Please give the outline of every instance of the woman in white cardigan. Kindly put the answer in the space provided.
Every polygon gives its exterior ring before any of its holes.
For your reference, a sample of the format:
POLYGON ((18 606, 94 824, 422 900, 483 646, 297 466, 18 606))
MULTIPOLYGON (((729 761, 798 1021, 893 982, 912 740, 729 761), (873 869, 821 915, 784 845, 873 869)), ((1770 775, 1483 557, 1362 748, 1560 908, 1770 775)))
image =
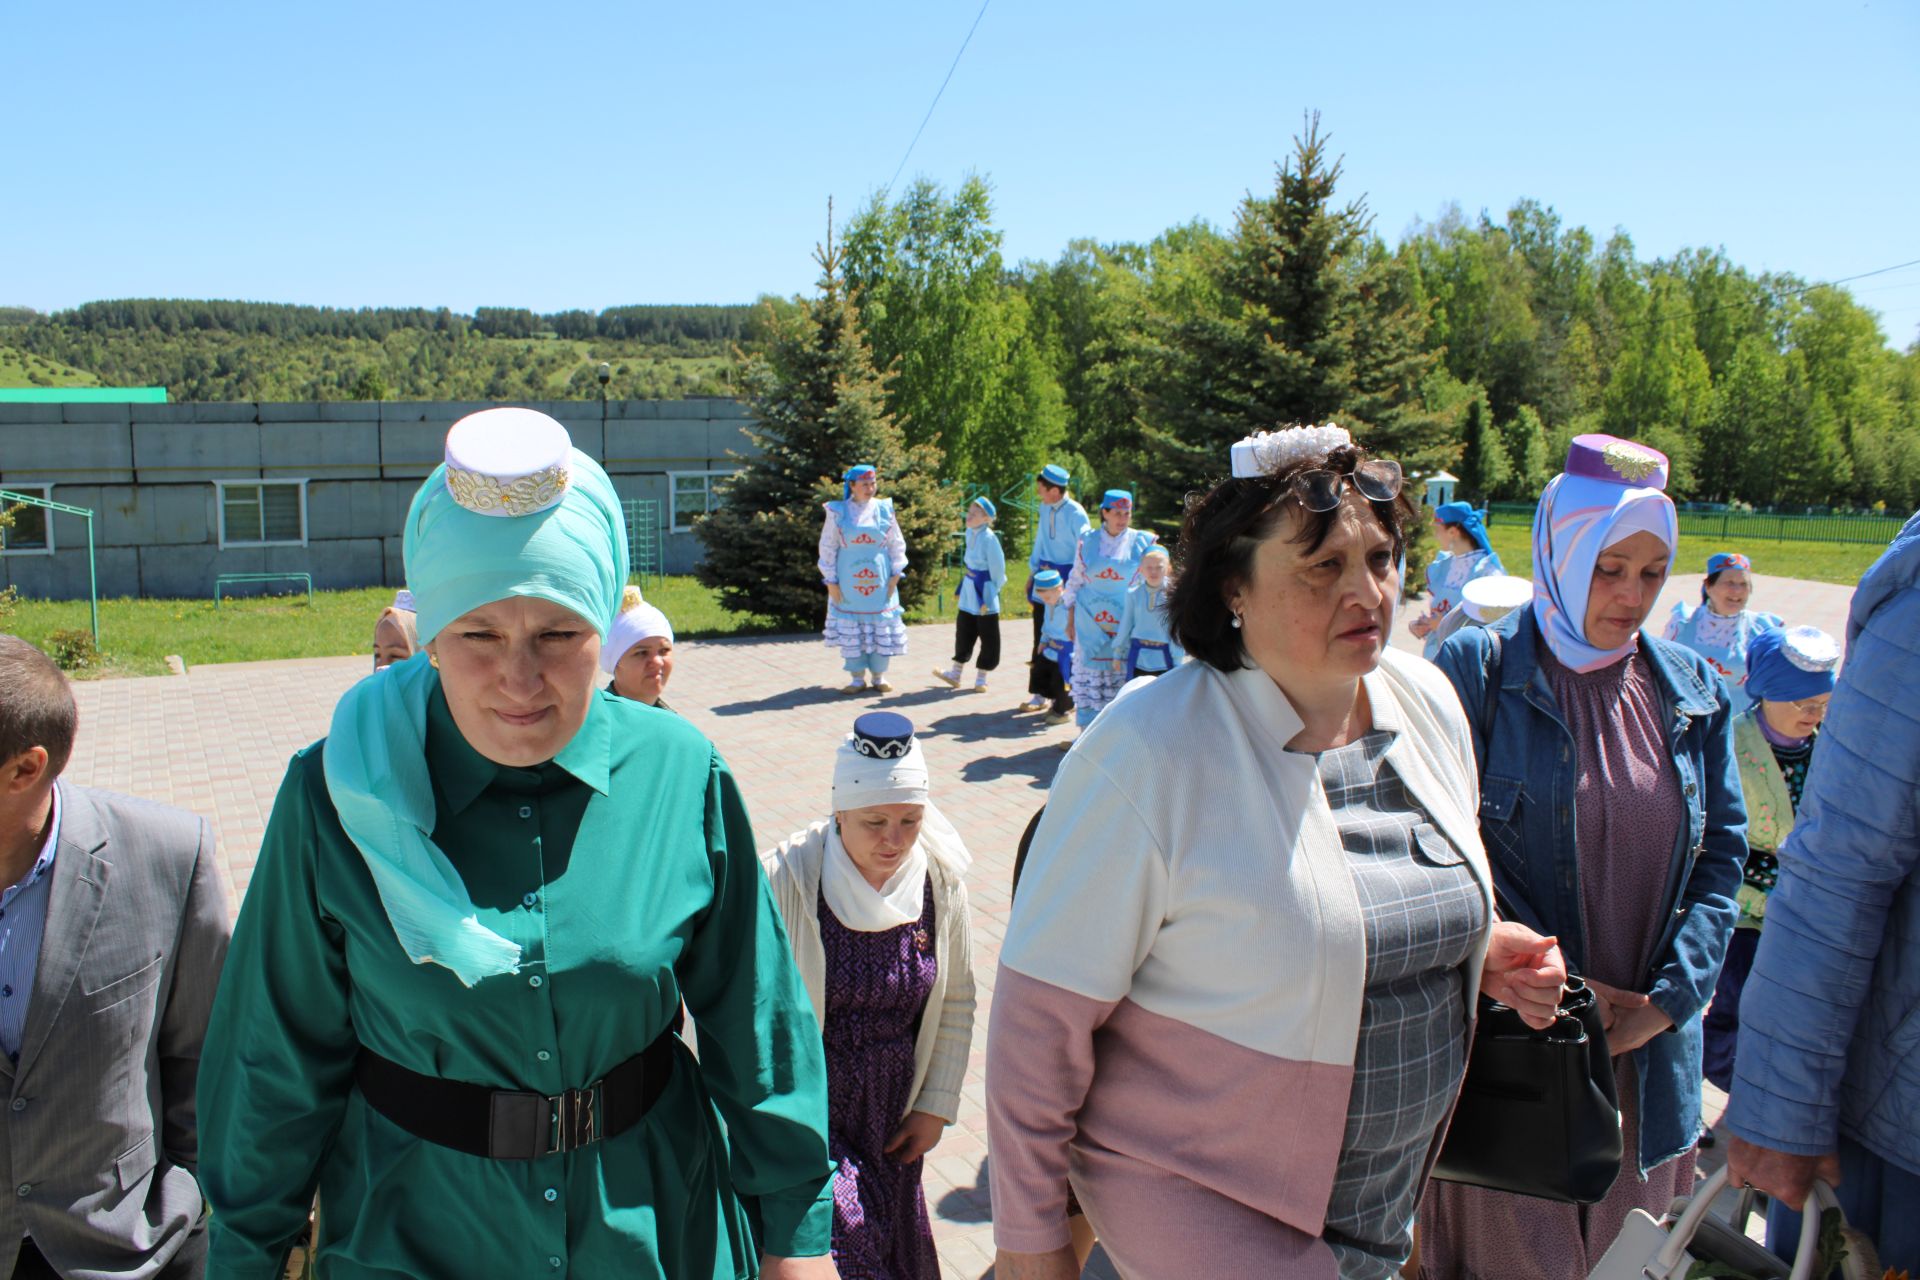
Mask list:
POLYGON ((939 1266, 921 1184, 924 1157, 955 1119, 970 1050, 975 1004, 967 898, 962 878, 971 860, 961 839, 930 801, 928 767, 909 720, 884 712, 862 715, 835 755, 832 820, 811 825, 762 857, 823 1036, 828 1064, 830 1153, 836 1161, 833 1253, 842 1273, 883 1280, 939 1280, 939 1266))
POLYGON ((1450 685, 1430 663, 1386 649, 1408 514, 1397 464, 1371 458, 1332 425, 1261 435, 1234 447, 1233 477, 1188 509, 1170 615, 1179 641, 1197 660, 1155 680, 1131 683, 1078 740, 1055 779, 1015 901, 996 980, 986 1073, 998 1280, 1065 1280, 1078 1275, 1065 1216, 1070 1189, 1122 1275, 1387 1278, 1406 1262, 1421 1188, 1463 1074, 1478 990, 1484 990, 1548 1026, 1566 973, 1553 940, 1492 918, 1491 879, 1477 832, 1477 775, 1466 720, 1450 685))

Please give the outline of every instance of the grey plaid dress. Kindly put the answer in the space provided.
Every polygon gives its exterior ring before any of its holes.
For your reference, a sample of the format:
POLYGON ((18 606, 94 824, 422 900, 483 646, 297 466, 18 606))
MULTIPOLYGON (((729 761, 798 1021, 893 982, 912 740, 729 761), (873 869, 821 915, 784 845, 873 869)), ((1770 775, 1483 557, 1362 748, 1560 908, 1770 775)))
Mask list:
POLYGON ((1345 1280, 1386 1280, 1397 1275, 1409 1255, 1424 1163, 1436 1132, 1448 1113, 1464 1073, 1468 1046, 1464 965, 1487 924, 1481 890, 1462 856, 1412 797, 1385 757, 1395 735, 1378 730, 1353 743, 1320 753, 1317 772, 1338 826, 1363 915, 1367 961, 1365 989, 1347 1124, 1323 1231, 1345 1280))

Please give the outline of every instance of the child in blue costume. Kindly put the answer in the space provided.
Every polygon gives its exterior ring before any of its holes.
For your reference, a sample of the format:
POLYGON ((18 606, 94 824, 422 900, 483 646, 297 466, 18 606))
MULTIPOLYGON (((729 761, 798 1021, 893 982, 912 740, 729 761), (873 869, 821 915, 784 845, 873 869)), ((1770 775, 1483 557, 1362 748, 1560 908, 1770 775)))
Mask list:
POLYGON ((1072 608, 1069 634, 1075 644, 1072 684, 1077 724, 1087 726, 1125 683, 1115 659, 1125 657, 1114 646, 1126 597, 1142 558, 1158 539, 1154 533, 1131 529, 1132 494, 1124 490, 1107 490, 1101 504, 1102 525, 1089 530, 1081 540, 1065 597, 1072 608))
POLYGON ((1045 611, 1037 594, 1037 575, 1050 568, 1064 581, 1072 570, 1079 542, 1092 525, 1083 506, 1068 495, 1071 474, 1058 464, 1049 464, 1035 476, 1035 495, 1039 508, 1036 514, 1034 544, 1028 562, 1029 575, 1027 597, 1032 606, 1033 643, 1036 659, 1030 679, 1028 700, 1019 707, 1019 711, 1043 711, 1051 702, 1038 673, 1037 653, 1042 643, 1042 631, 1045 611))
MULTIPOLYGON (((1071 608, 1064 600, 1064 580, 1057 571, 1049 568, 1034 574, 1033 589, 1042 618, 1042 638, 1034 660, 1034 684, 1041 689, 1048 709, 1043 721, 1050 725, 1065 724, 1071 717, 1073 706, 1068 690, 1073 671, 1074 644, 1069 635, 1071 608)), ((1027 709, 1024 704, 1016 713, 1027 709)))
POLYGON ((853 696, 868 691, 891 692, 885 674, 892 658, 907 653, 907 637, 897 587, 909 561, 891 500, 877 498, 878 476, 873 465, 857 465, 845 472, 842 501, 824 503, 825 519, 820 540, 818 567, 830 599, 823 636, 827 644, 840 650, 851 682, 840 691, 853 696))
POLYGON ((1119 629, 1115 634, 1114 645, 1125 681, 1140 675, 1157 676, 1172 670, 1184 660, 1185 652, 1173 639, 1168 623, 1167 600, 1171 590, 1171 557, 1164 547, 1155 545, 1146 552, 1139 565, 1139 580, 1127 592, 1119 629))
POLYGON ((1709 556, 1699 605, 1676 603, 1662 637, 1680 643, 1705 658, 1726 679, 1732 714, 1737 717, 1753 703, 1746 687, 1748 646, 1763 631, 1780 629, 1785 623, 1779 615, 1747 609, 1752 589, 1750 560, 1742 553, 1722 552, 1709 556))
POLYGON ((1408 626, 1413 635, 1423 639, 1423 657, 1434 660, 1444 636, 1439 629, 1444 616, 1460 607, 1465 585, 1473 579, 1505 573, 1499 556, 1493 551, 1484 525, 1484 515, 1465 502, 1449 502, 1434 508, 1433 528, 1442 552, 1429 564, 1426 574, 1430 603, 1428 610, 1408 626))
POLYGON ((986 693, 989 673, 998 667, 1001 652, 1000 621, 1000 592, 1007 578, 1003 548, 991 524, 998 513, 991 499, 983 496, 975 498, 967 508, 963 576, 957 588, 956 640, 952 665, 946 670, 934 670, 935 677, 951 687, 959 688, 963 668, 972 658, 977 640, 980 647, 973 692, 986 693))

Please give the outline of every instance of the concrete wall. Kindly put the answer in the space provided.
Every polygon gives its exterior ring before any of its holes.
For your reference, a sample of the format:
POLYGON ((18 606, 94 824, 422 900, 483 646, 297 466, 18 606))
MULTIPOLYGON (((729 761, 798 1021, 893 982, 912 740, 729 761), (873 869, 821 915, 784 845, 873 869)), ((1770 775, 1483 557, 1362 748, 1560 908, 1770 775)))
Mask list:
MULTIPOLYGON (((100 595, 209 598, 219 573, 304 571, 325 588, 402 584, 400 528, 413 492, 440 459, 446 431, 454 420, 489 404, 454 402, 328 402, 146 405, 0 405, 0 488, 51 484, 53 501, 92 510, 100 595), (306 545, 221 547, 216 480, 307 480, 306 545)), ((552 402, 533 405, 565 423, 577 448, 602 461, 623 499, 657 499, 666 571, 688 573, 701 553, 694 536, 670 531, 670 471, 728 470, 756 450, 743 432, 745 409, 735 400, 702 399, 679 401, 618 401, 600 402, 552 402)), ((53 554, 18 552, 0 555, 0 582, 39 598, 84 598, 88 588, 86 522, 79 517, 53 513, 53 554)))

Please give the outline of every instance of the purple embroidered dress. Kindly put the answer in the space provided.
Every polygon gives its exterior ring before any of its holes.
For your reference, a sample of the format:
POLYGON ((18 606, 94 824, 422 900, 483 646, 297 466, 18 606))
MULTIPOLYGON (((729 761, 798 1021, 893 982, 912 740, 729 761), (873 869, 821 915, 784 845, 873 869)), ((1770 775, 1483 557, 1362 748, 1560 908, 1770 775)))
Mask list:
POLYGON ((828 1074, 830 1156, 836 1161, 832 1253, 842 1280, 939 1280, 939 1265, 922 1187, 923 1159, 901 1164, 883 1150, 907 1113, 913 1078, 916 1034, 936 976, 933 894, 929 883, 919 921, 876 932, 857 932, 841 924, 822 896, 817 910, 825 954, 826 1018, 823 1032, 828 1074))

